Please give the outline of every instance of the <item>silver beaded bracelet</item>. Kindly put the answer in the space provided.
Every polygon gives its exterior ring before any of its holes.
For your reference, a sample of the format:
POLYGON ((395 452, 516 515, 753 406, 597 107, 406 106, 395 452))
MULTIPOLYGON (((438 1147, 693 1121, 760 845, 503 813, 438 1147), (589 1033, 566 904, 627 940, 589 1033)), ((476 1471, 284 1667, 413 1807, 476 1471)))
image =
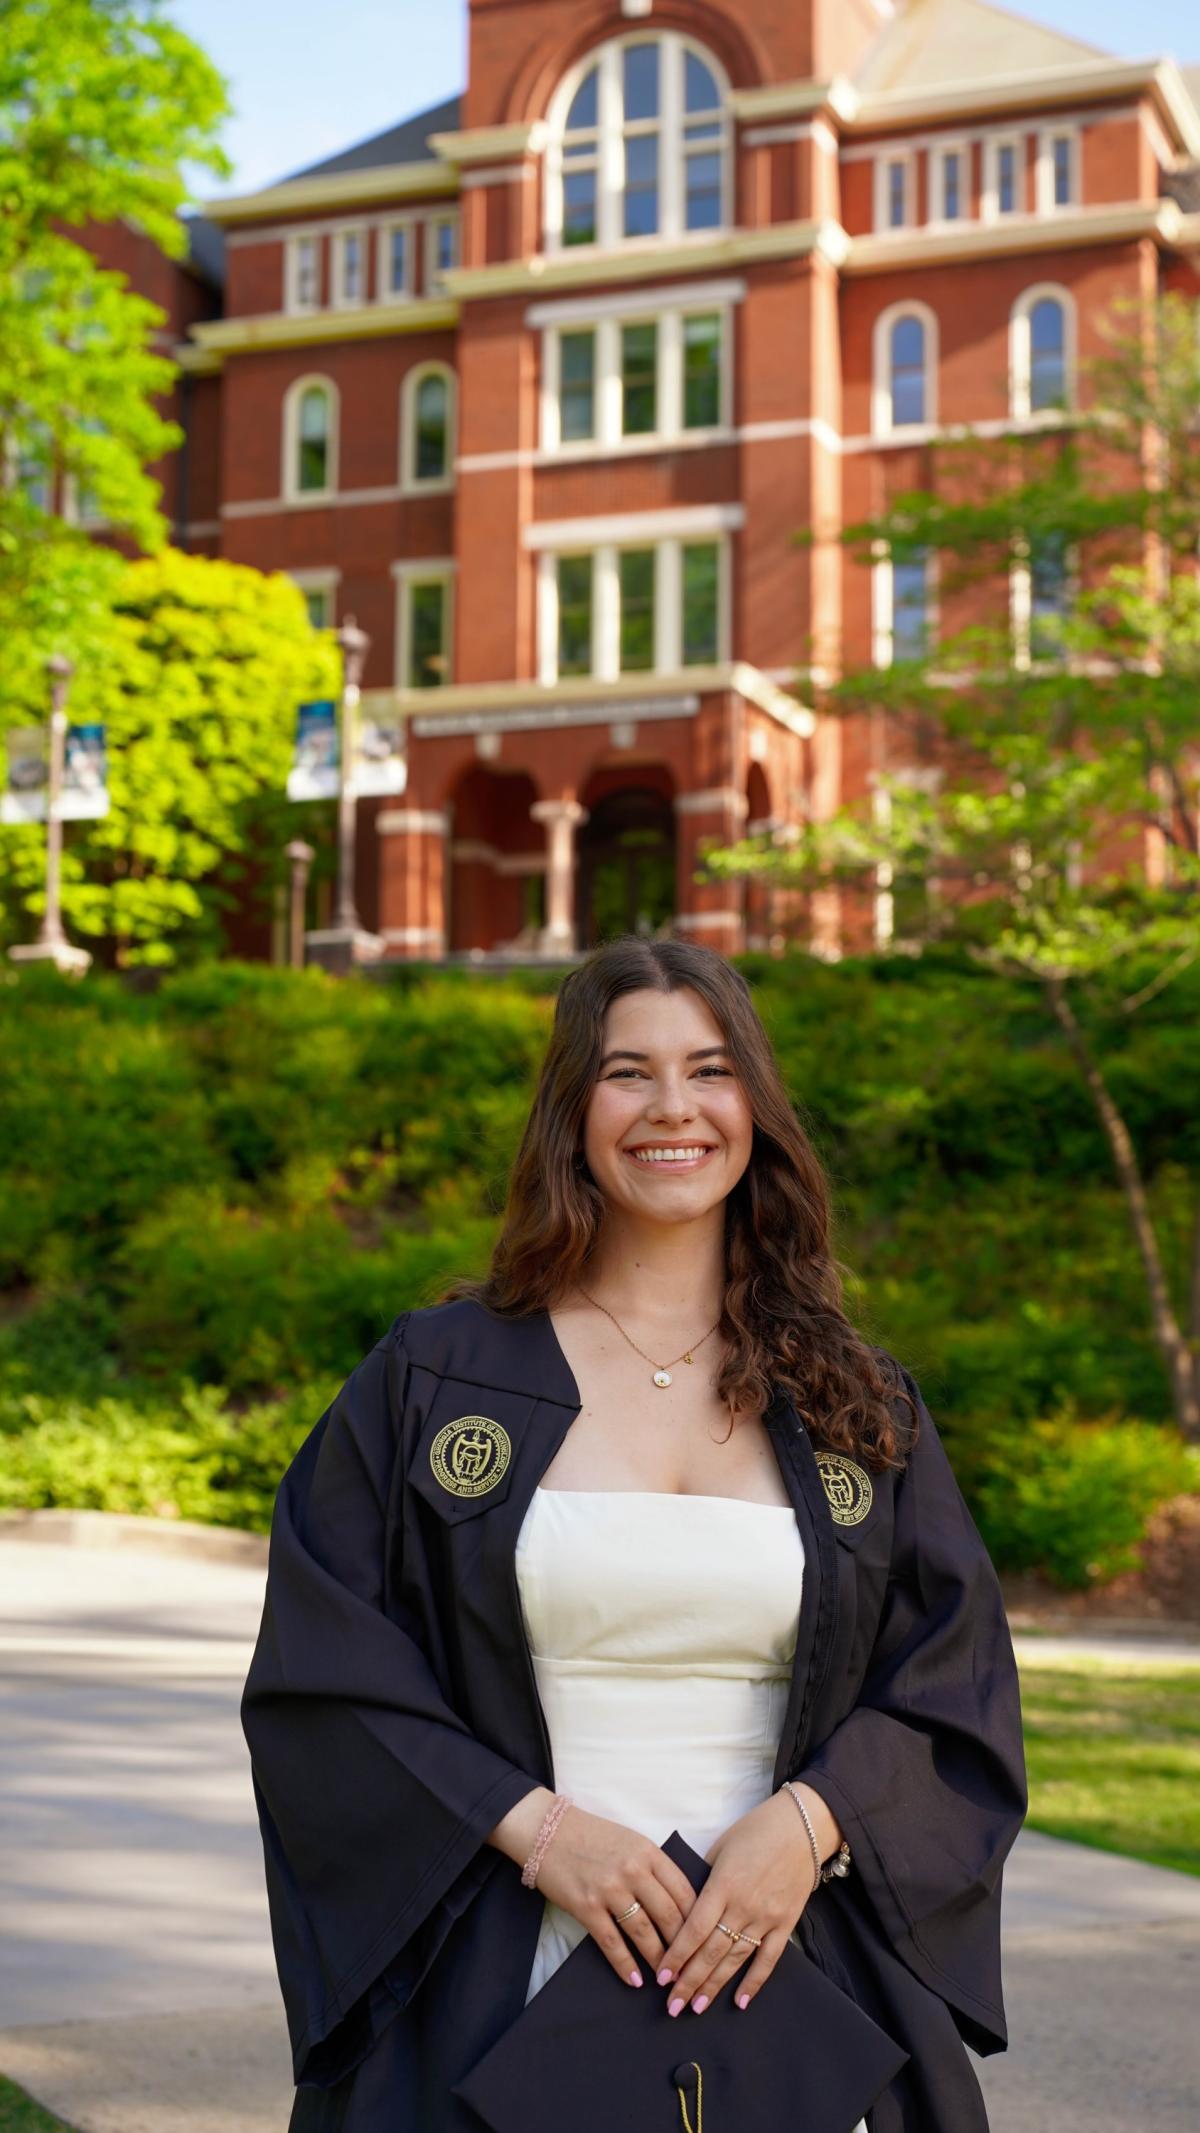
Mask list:
POLYGON ((787 1791, 802 1816, 813 1854, 815 1875, 813 1889, 832 1878, 844 1878, 848 1873, 851 1860, 849 1844, 843 1839, 837 1852, 828 1864, 823 1867, 817 1837, 808 1811, 793 1782, 785 1779, 783 1788, 787 1791))

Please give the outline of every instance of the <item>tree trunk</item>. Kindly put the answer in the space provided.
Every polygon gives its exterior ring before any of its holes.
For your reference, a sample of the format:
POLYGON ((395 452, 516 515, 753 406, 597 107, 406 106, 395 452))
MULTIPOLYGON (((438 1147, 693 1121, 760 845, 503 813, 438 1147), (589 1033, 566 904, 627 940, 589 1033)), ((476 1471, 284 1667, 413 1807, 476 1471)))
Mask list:
POLYGON ((1196 1358, 1174 1312, 1140 1168, 1130 1134, 1090 1050, 1062 979, 1050 978, 1044 981, 1052 1009, 1085 1081, 1109 1145, 1117 1174, 1126 1198, 1148 1289, 1154 1335, 1166 1364, 1176 1419, 1183 1434, 1200 1442, 1200 1386, 1197 1382, 1196 1358))

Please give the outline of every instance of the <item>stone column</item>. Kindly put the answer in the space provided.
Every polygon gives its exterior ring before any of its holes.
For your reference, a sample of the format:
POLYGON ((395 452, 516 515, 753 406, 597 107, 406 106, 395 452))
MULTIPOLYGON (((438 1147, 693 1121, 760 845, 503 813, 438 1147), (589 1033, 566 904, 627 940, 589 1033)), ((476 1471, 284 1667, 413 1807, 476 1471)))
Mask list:
POLYGON ((542 952, 549 955, 574 953, 576 946, 575 923, 575 832, 588 818, 588 812, 574 797, 536 801, 530 808, 530 818, 547 826, 546 922, 541 941, 542 952))
POLYGON ((444 810, 407 807, 380 810, 375 822, 381 842, 379 858, 379 929, 388 957, 441 958, 447 950, 446 897, 446 849, 449 818, 444 810))

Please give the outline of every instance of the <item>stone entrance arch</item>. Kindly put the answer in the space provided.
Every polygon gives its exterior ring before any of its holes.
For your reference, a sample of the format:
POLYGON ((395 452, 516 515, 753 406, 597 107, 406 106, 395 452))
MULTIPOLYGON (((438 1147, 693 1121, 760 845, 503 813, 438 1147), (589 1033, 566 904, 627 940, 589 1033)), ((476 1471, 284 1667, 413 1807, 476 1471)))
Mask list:
POLYGON ((626 773, 622 782, 596 781, 582 795, 589 814, 578 832, 578 928, 581 946, 586 949, 624 932, 639 932, 649 935, 670 928, 676 913, 676 832, 672 782, 668 773, 650 773, 634 782, 626 773))

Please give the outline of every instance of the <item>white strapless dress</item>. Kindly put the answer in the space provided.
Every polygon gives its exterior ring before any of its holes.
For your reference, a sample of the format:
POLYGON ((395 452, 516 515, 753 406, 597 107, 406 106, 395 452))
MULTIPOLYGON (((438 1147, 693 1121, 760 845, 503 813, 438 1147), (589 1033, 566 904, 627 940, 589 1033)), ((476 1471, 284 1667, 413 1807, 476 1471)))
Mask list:
MULTIPOLYGON (((769 1796, 795 1652, 804 1562, 803 1544, 793 1509, 725 1497, 634 1491, 559 1491, 536 1488, 517 1539, 516 1566, 523 1616, 552 1748, 555 1786, 587 1810, 621 1822, 662 1843, 674 1827, 701 1856, 734 1821, 769 1796)), ((586 1935, 580 1921, 547 1900, 528 1985, 527 2003, 586 1935)), ((847 2133, 867 2133, 865 2118, 847 2133)))

